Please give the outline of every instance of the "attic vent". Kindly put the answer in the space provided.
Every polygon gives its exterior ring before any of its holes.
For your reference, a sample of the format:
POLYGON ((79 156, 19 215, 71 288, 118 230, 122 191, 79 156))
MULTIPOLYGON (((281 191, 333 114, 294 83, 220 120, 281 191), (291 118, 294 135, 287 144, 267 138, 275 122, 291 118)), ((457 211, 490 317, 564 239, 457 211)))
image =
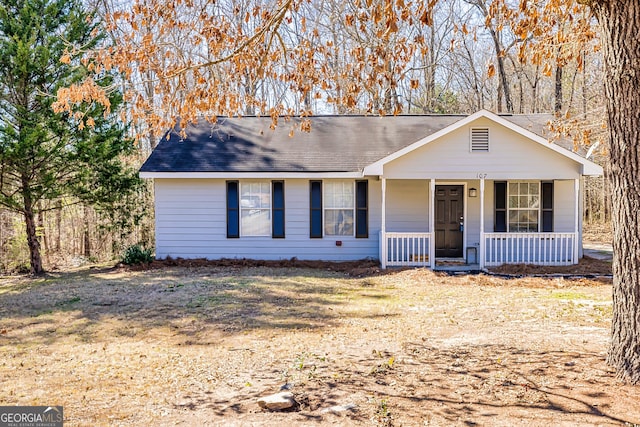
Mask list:
POLYGON ((489 152, 489 128, 471 128, 471 152, 489 152))

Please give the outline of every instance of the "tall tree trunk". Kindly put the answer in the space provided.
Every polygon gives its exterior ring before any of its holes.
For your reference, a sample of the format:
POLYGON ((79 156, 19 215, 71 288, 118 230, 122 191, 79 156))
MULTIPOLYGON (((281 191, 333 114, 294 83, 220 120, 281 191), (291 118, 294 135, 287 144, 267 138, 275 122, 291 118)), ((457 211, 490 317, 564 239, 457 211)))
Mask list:
POLYGON ((613 206, 612 213, 614 260, 612 338, 607 360, 616 370, 620 378, 634 384, 640 383, 640 216, 638 212, 640 205, 640 93, 640 43, 633 42, 640 33, 640 2, 612 0, 581 0, 581 2, 590 5, 600 24, 605 65, 604 83, 606 96, 610 157, 610 178, 613 206))
POLYGON ((62 221, 62 203, 59 199, 56 203, 56 230, 55 249, 56 253, 60 254, 61 248, 61 243, 62 221))
POLYGON ((47 235, 45 232, 45 223, 44 214, 41 201, 38 203, 37 226, 40 230, 41 236, 41 244, 44 248, 44 255, 45 259, 48 264, 50 260, 49 257, 49 247, 47 235))
POLYGON ((84 218, 83 241, 83 255, 88 259, 91 255, 91 250, 90 229, 89 210, 87 206, 84 206, 83 212, 84 214, 84 218))
POLYGON ((557 64, 555 75, 555 98, 554 113, 560 113, 562 109, 563 105, 563 85, 562 81, 563 75, 563 67, 557 64))
POLYGON ((40 243, 37 236, 36 218, 33 209, 33 201, 31 198, 31 194, 23 179, 23 187, 24 209, 23 213, 26 226, 27 241, 30 253, 30 258, 31 274, 41 274, 44 272, 42 262, 40 247, 40 243))

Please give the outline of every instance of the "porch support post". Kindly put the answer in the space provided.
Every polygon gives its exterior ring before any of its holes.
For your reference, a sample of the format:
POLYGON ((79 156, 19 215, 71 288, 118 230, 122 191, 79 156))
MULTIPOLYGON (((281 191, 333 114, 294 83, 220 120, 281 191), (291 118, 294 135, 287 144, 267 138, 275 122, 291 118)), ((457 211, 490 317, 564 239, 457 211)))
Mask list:
POLYGON ((479 268, 483 269, 485 265, 485 235, 484 237, 485 229, 484 230, 485 223, 484 219, 485 189, 485 178, 481 176, 480 183, 480 241, 478 258, 479 268))
POLYGON ((580 180, 575 178, 574 183, 575 211, 574 226, 574 239, 572 259, 573 264, 578 264, 578 249, 579 241, 578 243, 579 229, 579 221, 581 212, 580 211, 580 205, 579 201, 580 197, 580 180))
POLYGON ((381 221, 380 246, 380 260, 382 269, 386 269, 387 257, 386 225, 386 178, 381 178, 381 189, 382 193, 381 202, 381 221))
POLYGON ((436 265, 435 246, 435 187, 436 187, 434 178, 430 178, 430 183, 429 206, 429 229, 430 233, 429 246, 429 265, 431 269, 434 269, 436 265))

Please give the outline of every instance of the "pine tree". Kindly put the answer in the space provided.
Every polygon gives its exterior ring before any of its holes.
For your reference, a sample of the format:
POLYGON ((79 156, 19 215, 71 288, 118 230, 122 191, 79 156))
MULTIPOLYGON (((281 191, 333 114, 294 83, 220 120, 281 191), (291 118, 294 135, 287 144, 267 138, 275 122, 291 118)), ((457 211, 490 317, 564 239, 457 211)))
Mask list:
MULTIPOLYGON (((4 0, 0 5, 0 205, 20 214, 24 217, 32 274, 43 273, 43 267, 35 220, 41 201, 64 198, 66 202, 81 202, 107 209, 117 203, 140 184, 134 170, 123 163, 122 156, 131 153, 134 148, 133 142, 125 137, 126 129, 114 119, 122 98, 116 93, 110 94, 110 108, 88 104, 82 113, 54 112, 52 106, 58 89, 85 80, 90 63, 81 61, 79 52, 71 47, 93 48, 102 42, 95 20, 84 10, 81 2, 76 0, 4 0)), ((99 85, 113 84, 113 76, 103 74, 99 85)))

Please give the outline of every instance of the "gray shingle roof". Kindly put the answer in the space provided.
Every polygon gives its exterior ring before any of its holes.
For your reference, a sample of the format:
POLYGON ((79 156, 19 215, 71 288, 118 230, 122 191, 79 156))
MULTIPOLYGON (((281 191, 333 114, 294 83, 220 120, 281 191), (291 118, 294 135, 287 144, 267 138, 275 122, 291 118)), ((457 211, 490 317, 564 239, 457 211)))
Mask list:
MULTIPOLYGON (((408 116, 317 116, 311 118, 312 128, 310 133, 296 131, 293 137, 288 136, 293 124, 282 119, 274 131, 270 129, 271 117, 219 118, 216 125, 203 121, 197 125, 188 127, 186 139, 182 140, 175 131, 162 140, 141 168, 143 172, 360 172, 364 167, 417 141, 449 126, 467 116, 461 115, 432 115, 408 116)), ((502 117, 540 136, 549 137, 549 131, 544 132, 551 115, 507 115, 502 117)))

